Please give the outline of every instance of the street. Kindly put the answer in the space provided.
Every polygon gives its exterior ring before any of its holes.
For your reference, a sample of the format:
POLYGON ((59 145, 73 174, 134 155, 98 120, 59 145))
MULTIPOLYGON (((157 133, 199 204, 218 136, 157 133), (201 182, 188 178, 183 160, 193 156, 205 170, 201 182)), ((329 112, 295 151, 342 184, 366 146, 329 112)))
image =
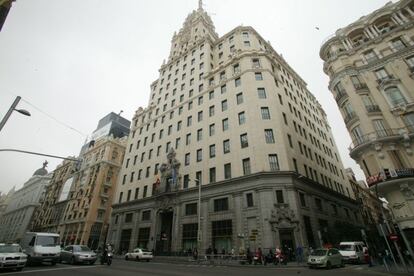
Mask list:
POLYGON ((269 266, 265 267, 261 266, 244 266, 238 267, 209 265, 185 264, 177 264, 153 262, 139 262, 119 260, 118 259, 113 262, 112 266, 100 265, 77 265, 75 266, 63 264, 58 264, 54 266, 45 265, 33 267, 26 267, 22 272, 10 271, 3 271, 0 275, 17 275, 21 274, 33 276, 73 275, 75 272, 77 276, 88 275, 106 275, 110 276, 149 275, 206 275, 218 276, 221 275, 230 275, 245 276, 255 274, 255 276, 262 275, 307 275, 311 276, 328 275, 350 275, 351 273, 356 275, 393 275, 381 272, 367 270, 366 266, 356 266, 350 265, 343 268, 329 270, 321 269, 309 269, 306 267, 279 267, 269 266))

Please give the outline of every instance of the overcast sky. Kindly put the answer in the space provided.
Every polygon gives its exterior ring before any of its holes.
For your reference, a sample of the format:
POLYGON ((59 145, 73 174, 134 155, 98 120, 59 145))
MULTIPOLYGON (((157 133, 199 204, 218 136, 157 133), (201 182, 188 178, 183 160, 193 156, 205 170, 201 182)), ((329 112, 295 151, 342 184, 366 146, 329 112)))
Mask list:
MULTIPOLYGON (((17 95, 36 107, 31 106, 22 101, 18 107, 29 110, 32 116, 27 117, 14 112, 0 134, 0 149, 13 148, 40 152, 63 156, 76 156, 87 135, 95 130, 98 120, 111 111, 124 111, 123 116, 130 120, 138 107, 147 105, 151 84, 158 76, 158 70, 163 60, 168 58, 172 34, 180 29, 186 17, 198 4, 198 0, 153 0, 149 1, 139 0, 16 0, 0 33, 0 118, 2 118, 17 95)), ((265 0, 246 1, 236 0, 204 0, 204 8, 211 16, 220 37, 239 25, 252 26, 274 47, 307 83, 309 89, 321 103, 327 114, 345 167, 352 167, 360 179, 364 177, 358 166, 349 156, 348 149, 351 141, 336 104, 328 88, 328 77, 324 74, 319 54, 321 42, 338 29, 383 6, 387 0, 311 0, 291 0, 287 1, 265 0)), ((0 191, 7 191, 12 187, 20 188, 42 164, 46 158, 49 162, 48 170, 52 171, 61 160, 16 153, 0 152, 0 191)))

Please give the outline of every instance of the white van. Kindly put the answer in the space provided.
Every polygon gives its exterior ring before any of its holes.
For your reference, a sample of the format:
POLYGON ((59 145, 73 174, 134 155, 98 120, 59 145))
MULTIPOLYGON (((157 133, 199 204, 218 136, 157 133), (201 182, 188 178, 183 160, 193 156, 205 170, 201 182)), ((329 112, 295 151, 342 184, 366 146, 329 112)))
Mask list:
POLYGON ((341 242, 339 247, 339 251, 342 256, 344 261, 350 263, 362 263, 365 261, 364 256, 364 250, 366 247, 363 241, 355 241, 353 242, 341 242))
POLYGON ((27 255, 27 263, 29 264, 34 263, 49 262, 54 266, 60 259, 60 252, 61 250, 59 240, 59 234, 51 233, 47 233, 27 232, 21 242, 21 246, 27 255))

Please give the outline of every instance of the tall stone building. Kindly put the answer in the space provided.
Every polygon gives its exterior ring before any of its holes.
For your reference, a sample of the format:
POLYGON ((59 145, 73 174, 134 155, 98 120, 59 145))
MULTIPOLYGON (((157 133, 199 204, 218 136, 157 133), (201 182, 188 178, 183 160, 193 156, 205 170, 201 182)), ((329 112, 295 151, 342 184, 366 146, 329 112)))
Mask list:
POLYGON ((188 15, 181 30, 172 37, 170 54, 159 70, 159 78, 152 83, 148 108, 138 108, 133 118, 124 161, 119 180, 108 238, 120 252, 139 246, 153 249, 161 255, 198 247, 200 253, 210 246, 225 250, 256 247, 269 248, 284 244, 294 248, 297 244, 319 246, 317 230, 338 220, 360 223, 355 200, 348 182, 324 111, 313 95, 306 89, 306 84, 286 62, 252 27, 240 26, 219 37, 209 16, 199 3, 199 8, 188 15), (201 185, 201 227, 198 235, 198 185, 201 185))
POLYGON ((360 166, 366 175, 368 184, 375 193, 386 198, 394 218, 414 246, 414 159, 413 155, 414 115, 414 0, 403 0, 395 3, 389 2, 383 7, 339 30, 321 46, 320 55, 324 62, 324 72, 330 76, 329 87, 334 96, 353 141, 350 147, 350 155, 360 166))
POLYGON ((12 2, 14 2, 14 0, 0 0, 0 32, 6 19, 10 9, 12 5, 12 2))
POLYGON ((18 242, 30 228, 35 210, 39 206, 45 195, 45 191, 51 178, 51 174, 45 169, 47 162, 45 162, 42 168, 36 170, 31 178, 24 184, 22 188, 13 193, 5 211, 0 219, 0 242, 18 242))
POLYGON ((73 175, 76 170, 76 162, 67 160, 65 160, 53 171, 53 175, 50 181, 50 185, 47 186, 44 199, 41 201, 41 205, 36 210, 31 227, 31 231, 57 233, 59 224, 61 223, 68 199, 69 191, 73 181, 73 175))
POLYGON ((7 207, 10 202, 11 198, 15 191, 15 187, 13 187, 7 194, 3 194, 3 192, 0 197, 0 219, 4 212, 6 211, 7 207))
POLYGON ((118 114, 111 112, 100 120, 96 129, 92 134, 90 138, 81 149, 78 161, 65 161, 55 169, 51 184, 47 190, 45 199, 36 214, 32 229, 34 231, 54 232, 59 233, 63 244, 84 244, 96 249, 100 243, 104 242, 107 233, 112 199, 116 186, 119 172, 123 161, 127 136, 129 132, 130 122, 118 114))

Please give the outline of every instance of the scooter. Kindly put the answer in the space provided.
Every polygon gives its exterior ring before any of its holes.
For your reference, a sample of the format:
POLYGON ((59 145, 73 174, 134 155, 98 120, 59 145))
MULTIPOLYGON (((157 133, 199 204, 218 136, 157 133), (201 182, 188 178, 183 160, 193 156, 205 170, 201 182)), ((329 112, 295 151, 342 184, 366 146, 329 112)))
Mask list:
POLYGON ((281 253, 277 252, 278 253, 275 253, 274 265, 281 264, 287 265, 287 259, 285 255, 281 253))
POLYGON ((262 259, 260 255, 259 254, 255 254, 253 258, 253 261, 254 265, 258 264, 262 264, 262 259))
POLYGON ((102 266, 105 262, 108 266, 110 266, 112 262, 113 254, 112 252, 106 252, 101 255, 100 262, 102 266))

